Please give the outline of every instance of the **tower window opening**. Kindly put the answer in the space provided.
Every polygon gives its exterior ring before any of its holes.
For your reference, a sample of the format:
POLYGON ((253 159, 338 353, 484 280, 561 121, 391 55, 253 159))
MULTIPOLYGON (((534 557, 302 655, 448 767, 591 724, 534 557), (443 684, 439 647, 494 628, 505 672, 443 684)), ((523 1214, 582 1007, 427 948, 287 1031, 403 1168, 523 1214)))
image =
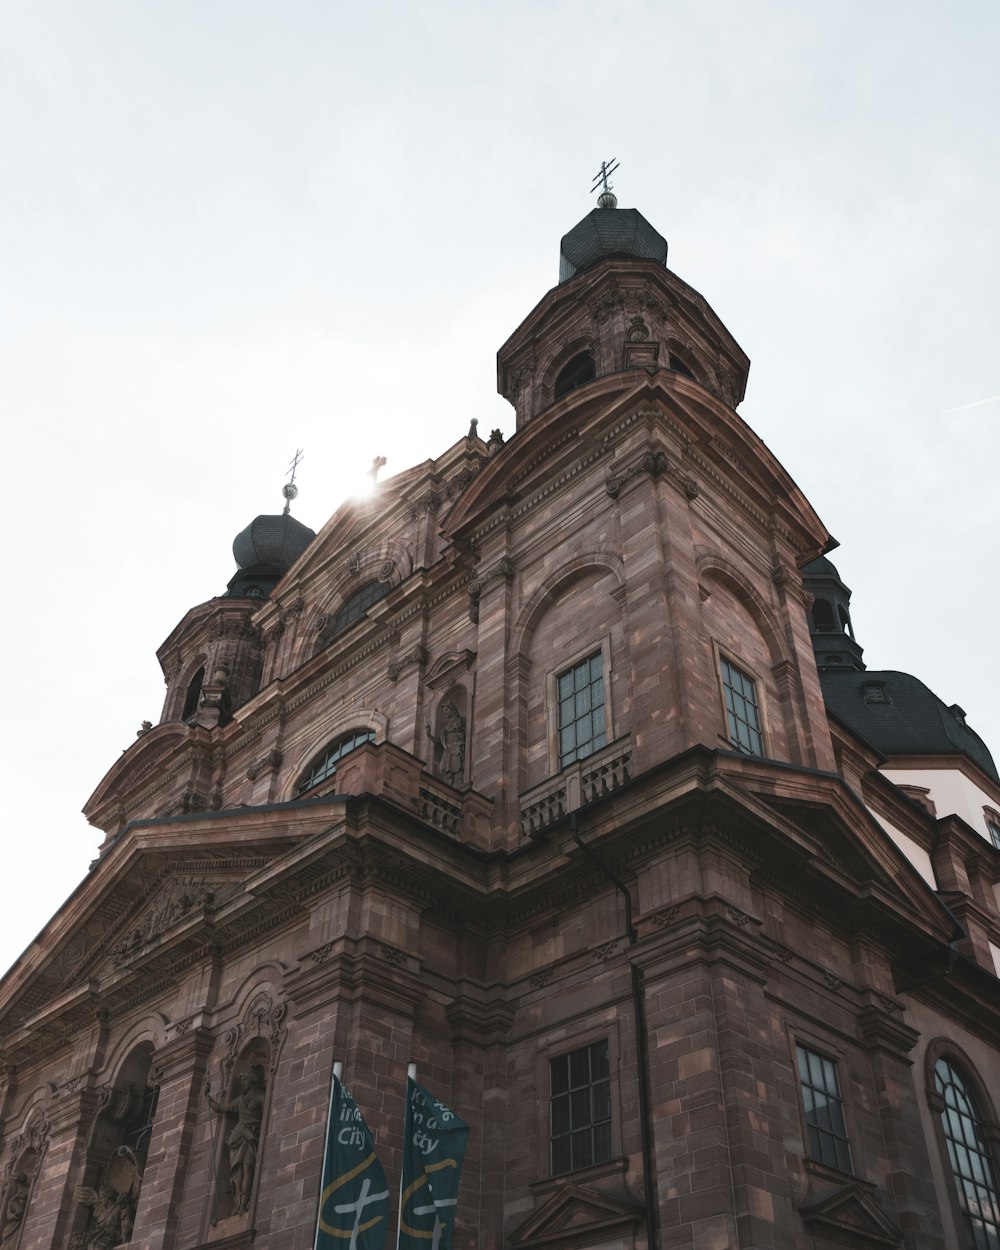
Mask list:
POLYGON ((688 378, 696 381, 694 375, 691 371, 675 354, 671 353, 669 357, 670 365, 671 370, 688 378))
POLYGON ((593 355, 588 351, 584 351, 571 359, 563 368, 557 376, 554 386, 554 398, 559 399, 570 391, 594 379, 596 375, 596 369, 593 355))
POLYGON ((845 609, 842 605, 838 605, 838 614, 842 631, 847 633, 850 637, 854 637, 852 628, 849 617, 845 609))
POLYGON ((188 721, 196 715, 199 705, 205 671, 204 666, 201 666, 190 680, 187 690, 181 719, 188 721))
POLYGON ((835 621, 833 607, 830 601, 826 599, 818 598, 813 602, 811 610, 814 626, 817 631, 832 632, 835 628, 835 621))

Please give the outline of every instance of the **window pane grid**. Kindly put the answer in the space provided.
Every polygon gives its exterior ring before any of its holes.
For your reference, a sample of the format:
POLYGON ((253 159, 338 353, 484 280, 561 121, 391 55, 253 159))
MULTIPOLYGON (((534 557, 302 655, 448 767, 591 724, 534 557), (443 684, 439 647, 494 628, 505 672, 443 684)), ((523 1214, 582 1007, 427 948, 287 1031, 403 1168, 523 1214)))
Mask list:
POLYGON ((563 768, 574 762, 585 758, 605 745, 606 735, 602 654, 597 652, 557 677, 559 728, 559 767, 563 768))
POLYGON ((988 829, 993 845, 996 849, 1000 849, 1000 826, 990 820, 987 824, 988 829))
POLYGON ((1000 1202, 994 1169, 987 1142, 983 1136, 971 1093, 959 1072, 945 1058, 936 1062, 934 1073, 935 1087, 946 1103, 940 1114, 949 1161, 956 1185, 968 1246, 976 1250, 997 1250, 1000 1245, 1000 1202))
POLYGON ((609 1160, 612 1152, 610 1082, 607 1041, 601 1041, 550 1061, 550 1113, 552 1173, 556 1175, 609 1160))
POLYGON ((763 755, 763 743, 755 685, 753 678, 722 657, 721 669, 730 744, 739 750, 752 754, 763 755))
POLYGON ((850 1151, 836 1067, 832 1061, 799 1044, 796 1048, 802 1098, 806 1124, 808 1152, 810 1156, 827 1165, 845 1172, 852 1171, 850 1151))
POLYGON ((366 742, 374 740, 375 734, 374 729, 359 729, 340 738, 328 746, 322 754, 314 760, 308 773, 300 783, 296 794, 300 794, 330 778, 335 774, 337 762, 357 747, 366 742))
POLYGON ((335 617, 328 636, 332 637, 342 632, 362 616, 373 605, 388 594, 392 588, 389 583, 376 580, 368 583, 348 598, 342 605, 335 617))

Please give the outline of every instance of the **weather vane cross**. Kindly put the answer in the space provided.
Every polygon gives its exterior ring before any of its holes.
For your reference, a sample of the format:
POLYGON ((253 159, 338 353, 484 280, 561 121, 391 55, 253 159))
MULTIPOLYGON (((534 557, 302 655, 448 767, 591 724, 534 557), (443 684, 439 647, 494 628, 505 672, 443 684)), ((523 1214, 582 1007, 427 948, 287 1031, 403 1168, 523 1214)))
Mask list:
POLYGON ((608 161, 603 161, 599 171, 592 180, 591 194, 602 186, 601 194, 598 199, 599 206, 614 208, 617 204, 617 199, 614 195, 612 185, 609 181, 609 176, 619 168, 619 163, 615 157, 608 161))
POLYGON ((283 486, 282 492, 286 501, 283 511, 284 516, 290 513, 290 502, 297 497, 298 489, 295 485, 295 477, 298 464, 303 457, 303 449, 297 449, 293 458, 286 472, 290 473, 289 481, 283 486))

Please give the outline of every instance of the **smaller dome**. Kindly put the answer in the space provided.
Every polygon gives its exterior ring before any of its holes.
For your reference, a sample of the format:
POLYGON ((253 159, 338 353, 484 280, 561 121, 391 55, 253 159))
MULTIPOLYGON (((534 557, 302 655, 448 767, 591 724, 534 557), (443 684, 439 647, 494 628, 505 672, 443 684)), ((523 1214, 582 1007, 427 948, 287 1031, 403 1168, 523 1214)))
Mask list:
POLYGON ((239 569, 265 569, 282 573, 286 572, 316 537, 315 532, 289 514, 274 515, 260 515, 235 537, 233 544, 233 554, 239 569))
POLYGON ((605 258, 616 256, 654 261, 666 267, 668 245, 666 239, 635 209, 621 209, 609 207, 600 207, 593 210, 562 238, 560 246, 560 264, 559 283, 563 283, 605 258))

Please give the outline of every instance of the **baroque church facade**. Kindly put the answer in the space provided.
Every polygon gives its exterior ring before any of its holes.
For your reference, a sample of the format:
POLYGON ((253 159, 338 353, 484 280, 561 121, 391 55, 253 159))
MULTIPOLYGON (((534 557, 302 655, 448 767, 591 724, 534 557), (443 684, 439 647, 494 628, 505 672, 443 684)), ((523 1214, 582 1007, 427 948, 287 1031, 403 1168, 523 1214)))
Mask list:
POLYGON ((560 278, 498 352, 498 387, 517 412, 513 436, 468 437, 338 510, 317 535, 289 514, 259 517, 235 539, 236 572, 224 594, 189 610, 158 651, 167 686, 163 713, 114 764, 84 808, 103 838, 91 873, 0 983, 0 1250, 308 1250, 316 1227, 329 1080, 338 1061, 393 1186, 399 1181, 406 1064, 472 1127, 453 1230, 455 1250, 884 1249, 997 1250, 1000 1143, 1000 776, 966 718, 907 673, 867 671, 850 622, 850 594, 827 555, 836 543, 786 471, 738 415, 750 361, 705 299, 667 268, 667 242, 641 215, 607 198, 561 240, 560 278))

